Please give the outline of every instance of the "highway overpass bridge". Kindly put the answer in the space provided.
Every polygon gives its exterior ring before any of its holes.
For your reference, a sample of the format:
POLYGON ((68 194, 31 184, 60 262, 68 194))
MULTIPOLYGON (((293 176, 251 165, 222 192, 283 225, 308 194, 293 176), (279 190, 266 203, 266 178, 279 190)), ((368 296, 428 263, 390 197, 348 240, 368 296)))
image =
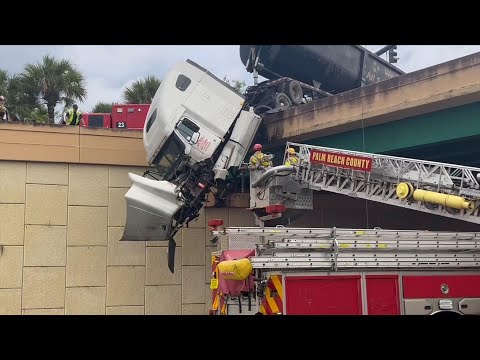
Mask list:
POLYGON ((478 144, 480 140, 480 52, 403 75, 389 80, 329 97, 267 116, 264 121, 263 135, 266 148, 280 156, 286 141, 291 141, 370 152, 475 166, 480 166, 480 148, 478 144))

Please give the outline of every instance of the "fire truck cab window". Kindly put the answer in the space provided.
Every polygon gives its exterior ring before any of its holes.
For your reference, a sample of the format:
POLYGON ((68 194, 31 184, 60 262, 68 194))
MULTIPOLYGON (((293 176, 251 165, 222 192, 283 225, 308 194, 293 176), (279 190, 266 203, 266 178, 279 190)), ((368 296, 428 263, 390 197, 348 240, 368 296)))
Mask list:
POLYGON ((185 91, 188 87, 190 85, 191 81, 189 78, 184 75, 179 75, 176 82, 176 87, 181 91, 185 91))
POLYGON ((157 116, 157 109, 155 109, 153 113, 151 115, 147 123, 146 130, 146 132, 148 132, 152 125, 155 121, 157 116))

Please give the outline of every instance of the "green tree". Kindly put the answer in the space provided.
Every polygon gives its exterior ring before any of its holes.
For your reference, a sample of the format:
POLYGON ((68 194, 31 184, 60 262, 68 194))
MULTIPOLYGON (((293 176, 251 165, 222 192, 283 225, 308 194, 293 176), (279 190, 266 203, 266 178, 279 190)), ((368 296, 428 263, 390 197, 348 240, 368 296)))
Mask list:
POLYGON ((33 109, 32 109, 29 114, 25 116, 24 120, 26 121, 30 121, 38 123, 48 123, 49 119, 48 112, 46 108, 44 107, 38 107, 33 109))
POLYGON ((16 74, 8 78, 7 90, 5 95, 7 108, 10 114, 12 120, 28 120, 33 110, 37 108, 46 110, 45 106, 38 101, 38 98, 34 92, 28 92, 25 88, 22 76, 16 74))
POLYGON ((77 69, 67 59, 57 60, 53 57, 47 55, 43 57, 42 62, 26 65, 20 81, 23 93, 27 95, 36 97, 39 103, 46 105, 48 113, 48 122, 53 124, 55 115, 55 106, 60 103, 64 103, 65 106, 71 106, 76 99, 83 102, 87 93, 84 75, 77 69))
POLYGON ((94 113, 111 113, 112 109, 113 103, 108 103, 99 101, 95 106, 94 106, 91 112, 94 113))
POLYGON ((7 93, 8 83, 9 80, 7 71, 0 69, 0 95, 6 96, 7 93))
POLYGON ((246 88, 246 82, 242 80, 230 80, 225 76, 224 75, 223 81, 225 82, 232 87, 238 92, 243 94, 246 88))
POLYGON ((123 96, 126 103, 133 104, 150 104, 157 90, 161 83, 161 80, 154 76, 147 76, 146 78, 137 80, 133 82, 131 86, 127 86, 123 92, 123 96))

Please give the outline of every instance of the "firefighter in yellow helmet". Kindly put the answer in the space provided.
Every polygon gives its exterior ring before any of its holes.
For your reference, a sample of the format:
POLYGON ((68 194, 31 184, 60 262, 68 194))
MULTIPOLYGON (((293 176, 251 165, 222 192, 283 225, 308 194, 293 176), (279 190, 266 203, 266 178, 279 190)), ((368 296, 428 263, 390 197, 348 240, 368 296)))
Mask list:
POLYGON ((271 161, 268 156, 263 153, 262 152, 262 145, 260 144, 255 144, 253 148, 255 152, 250 158, 250 160, 249 164, 250 168, 258 168, 256 169, 272 167, 273 165, 271 161))
POLYGON ((299 158, 297 157, 295 149, 290 147, 287 151, 287 157, 285 163, 286 166, 298 166, 299 162, 299 158))

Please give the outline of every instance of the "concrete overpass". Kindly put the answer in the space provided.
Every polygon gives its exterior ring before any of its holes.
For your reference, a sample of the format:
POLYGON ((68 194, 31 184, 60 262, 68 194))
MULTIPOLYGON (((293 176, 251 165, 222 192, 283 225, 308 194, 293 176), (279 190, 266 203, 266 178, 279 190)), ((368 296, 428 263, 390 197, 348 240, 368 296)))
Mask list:
POLYGON ((475 145, 480 137, 480 52, 400 76, 386 81, 350 91, 270 115, 265 118, 265 132, 267 148, 277 152, 288 140, 313 144, 379 153, 480 166, 480 154, 475 145))

